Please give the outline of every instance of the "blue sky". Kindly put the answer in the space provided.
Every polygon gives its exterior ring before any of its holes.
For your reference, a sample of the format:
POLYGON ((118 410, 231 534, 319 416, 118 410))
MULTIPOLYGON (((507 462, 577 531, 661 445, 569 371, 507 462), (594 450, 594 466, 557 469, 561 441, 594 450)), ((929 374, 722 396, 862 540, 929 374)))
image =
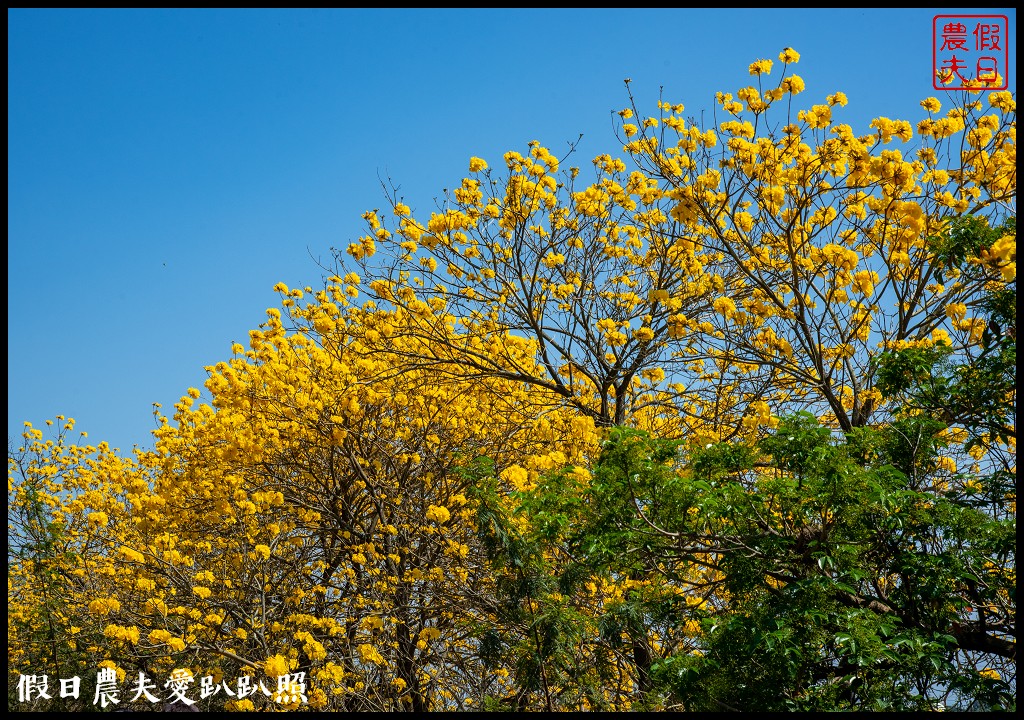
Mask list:
POLYGON ((941 8, 937 9, 391 10, 8 10, 8 438, 16 443, 24 420, 39 425, 58 414, 74 417, 93 443, 104 439, 123 450, 151 444, 153 402, 169 407, 190 387, 202 387, 205 366, 230 358, 231 342, 243 342, 278 300, 273 284, 319 285, 332 246, 342 248, 362 232, 362 212, 383 205, 381 181, 390 177, 413 210, 428 217, 435 197, 465 176, 471 155, 494 162, 535 139, 559 154, 583 132, 576 163, 586 168, 596 153, 622 154, 612 134, 612 112, 628 104, 623 82, 628 76, 639 105, 654 114, 659 94, 695 115, 713 108, 715 90, 734 92, 751 81, 746 67, 789 46, 800 52, 805 106, 841 89, 851 102, 836 118, 862 132, 874 116, 919 120, 919 100, 938 93, 931 88, 932 20, 936 14, 999 14, 1009 16, 1009 89, 1016 92, 1016 22, 1013 8, 941 8))

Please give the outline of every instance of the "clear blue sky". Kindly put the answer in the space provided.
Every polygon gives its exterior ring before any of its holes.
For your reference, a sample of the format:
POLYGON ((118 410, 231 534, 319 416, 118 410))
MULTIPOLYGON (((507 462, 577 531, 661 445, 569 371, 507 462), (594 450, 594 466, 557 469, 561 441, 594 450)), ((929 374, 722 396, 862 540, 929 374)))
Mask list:
POLYGON ((917 101, 932 95, 932 17, 937 14, 1003 14, 1009 16, 1010 90, 1016 91, 1016 21, 1012 8, 933 9, 351 10, 8 10, 8 437, 18 443, 23 420, 39 425, 58 414, 74 417, 93 443, 104 439, 123 450, 151 444, 153 402, 169 407, 191 386, 202 388, 205 366, 229 358, 232 341, 243 342, 278 300, 273 284, 318 285, 332 246, 343 247, 362 231, 361 213, 382 205, 381 178, 391 177, 414 210, 429 216, 433 198, 464 177, 471 155, 496 163, 506 150, 523 150, 533 138, 557 152, 584 133, 578 163, 585 168, 596 153, 622 154, 612 134, 611 112, 627 105, 623 79, 629 77, 640 105, 654 113, 660 86, 667 100, 685 103, 688 114, 712 108, 715 90, 733 91, 749 83, 748 64, 791 46, 803 56, 795 71, 806 80, 806 106, 842 89, 851 102, 836 118, 862 132, 875 115, 916 121, 923 115, 917 101))

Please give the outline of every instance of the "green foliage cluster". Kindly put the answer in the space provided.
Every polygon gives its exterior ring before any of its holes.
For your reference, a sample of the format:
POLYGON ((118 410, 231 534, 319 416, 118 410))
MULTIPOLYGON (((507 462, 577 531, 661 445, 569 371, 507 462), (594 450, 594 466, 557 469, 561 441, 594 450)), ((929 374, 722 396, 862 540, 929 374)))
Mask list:
MULTIPOLYGON (((615 650, 632 653, 647 706, 702 711, 1015 709, 1015 468, 993 461, 985 472, 959 473, 954 484, 935 483, 937 459, 950 449, 949 427, 963 428, 962 452, 1015 440, 1015 283, 980 300, 990 322, 991 336, 968 360, 953 364, 948 346, 907 349, 881 355, 874 364, 879 390, 900 404, 890 421, 837 435, 806 411, 789 415, 754 447, 729 441, 697 447, 620 426, 610 432, 588 484, 562 472, 520 496, 521 533, 514 518, 496 513, 497 503, 481 502, 481 527, 510 612, 482 637, 487 654, 515 653, 522 693, 545 692, 546 673, 558 673, 557 687, 596 698, 601 671, 588 675, 572 664, 573 651, 595 620, 572 610, 573 579, 598 574, 644 582, 627 600, 607 607, 590 632, 615 650)), ((964 248, 958 245, 947 250, 950 263, 965 265, 964 248)), ((516 706, 513 697, 494 707, 516 706)), ((547 701, 549 710, 566 698, 547 701)))

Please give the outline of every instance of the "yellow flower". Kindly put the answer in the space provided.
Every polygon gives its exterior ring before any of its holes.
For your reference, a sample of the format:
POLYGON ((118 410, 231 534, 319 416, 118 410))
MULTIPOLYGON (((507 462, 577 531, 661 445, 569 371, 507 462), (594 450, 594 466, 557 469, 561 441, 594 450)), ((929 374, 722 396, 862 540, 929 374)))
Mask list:
POLYGON ((750 75, 770 74, 773 65, 773 61, 769 59, 762 59, 756 61, 749 66, 749 71, 750 75))
POLYGON ((362 644, 358 646, 358 651, 363 662, 381 665, 385 664, 385 660, 376 647, 371 644, 362 644))
POLYGON ((133 562, 141 563, 145 561, 145 556, 141 553, 127 546, 122 546, 119 551, 129 560, 133 562))
POLYGON ((798 62, 801 56, 794 49, 787 47, 779 55, 779 60, 783 63, 790 64, 794 64, 798 62))
POLYGON ((442 506, 430 505, 425 516, 428 521, 434 521, 440 524, 447 522, 450 518, 450 513, 448 509, 442 506))
POLYGON ((125 640, 134 645, 138 643, 140 637, 140 633, 137 627, 124 627, 114 624, 109 624, 104 629, 104 636, 111 638, 125 640))
POLYGON ((565 255, 558 253, 550 252, 541 260, 546 267, 551 268, 557 267, 565 262, 565 255))
POLYGON ((941 109, 941 103, 936 97, 930 97, 921 101, 920 105, 930 113, 938 113, 941 109))
POLYGON ((279 677, 289 673, 289 666, 287 658, 279 654, 267 658, 264 664, 264 671, 268 677, 279 677))
POLYGON ((180 638, 176 637, 171 637, 167 642, 168 647, 175 651, 182 651, 186 648, 186 643, 180 638))
POLYGON ((264 560, 269 559, 271 552, 270 548, 266 545, 262 544, 257 544, 254 549, 254 553, 263 557, 264 560))
POLYGON ((120 610, 121 606, 120 602, 113 598, 95 599, 89 603, 88 608, 93 614, 104 615, 120 610))
POLYGON ((649 342, 654 339, 654 332, 647 326, 636 329, 633 333, 635 339, 641 342, 649 342))
POLYGON ((800 76, 794 75, 783 80, 780 87, 785 91, 794 95, 800 93, 806 88, 803 80, 800 76))
POLYGON ((873 280, 877 280, 877 274, 870 271, 858 271, 854 276, 852 284, 855 291, 865 296, 870 297, 873 293, 874 287, 873 280))
POLYGON ((1015 111, 1016 104, 1013 98, 1013 94, 1008 91, 1002 91, 1000 92, 994 92, 990 94, 989 99, 990 105, 999 109, 1005 112, 1011 112, 1015 111))
POLYGON ((754 223, 752 215, 746 212, 740 212, 735 215, 735 223, 738 228, 744 232, 749 232, 752 230, 754 223))
POLYGON ((839 105, 845 107, 848 103, 848 99, 844 92, 837 92, 827 97, 827 103, 830 105, 839 105))
POLYGON ((529 475, 527 470, 517 465, 513 465, 500 473, 499 477, 511 485, 515 490, 520 491, 528 490, 532 486, 529 480, 529 475))
POLYGON ((736 306, 734 301, 730 298, 724 297, 720 297, 714 301, 713 306, 715 311, 727 317, 731 317, 736 311, 736 306))
POLYGON ((981 258, 999 269, 1002 275, 1002 279, 1008 283, 1016 279, 1015 264, 1015 235, 1005 235, 995 242, 990 249, 981 251, 981 258))
POLYGON ((470 172, 479 172, 486 169, 488 167, 486 161, 480 158, 476 157, 472 157, 470 160, 469 169, 470 172))

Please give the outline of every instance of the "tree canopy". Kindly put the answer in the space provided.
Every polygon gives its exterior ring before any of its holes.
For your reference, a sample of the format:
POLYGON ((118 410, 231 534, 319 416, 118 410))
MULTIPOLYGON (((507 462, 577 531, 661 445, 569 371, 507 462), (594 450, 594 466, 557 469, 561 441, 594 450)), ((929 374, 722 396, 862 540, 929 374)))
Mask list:
POLYGON ((1015 97, 981 88, 925 99, 917 123, 880 117, 858 131, 841 121, 847 98, 837 90, 799 110, 804 81, 792 71, 800 56, 789 49, 749 65, 751 85, 720 94, 706 125, 662 97, 648 115, 628 90, 616 127, 621 156, 599 155, 587 171, 536 142, 495 162, 471 157, 467 176, 428 213, 416 212, 390 187, 384 208, 365 213, 366 232, 338 252, 320 287, 278 285, 281 305, 167 415, 158 406, 155 450, 129 456, 74 435, 74 420, 58 416, 45 432, 26 422, 22 446, 9 448, 9 708, 80 708, 100 702, 135 708, 187 698, 203 709, 440 710, 828 710, 1015 709, 1015 97), (75 696, 61 682, 76 677, 84 689, 75 696))

